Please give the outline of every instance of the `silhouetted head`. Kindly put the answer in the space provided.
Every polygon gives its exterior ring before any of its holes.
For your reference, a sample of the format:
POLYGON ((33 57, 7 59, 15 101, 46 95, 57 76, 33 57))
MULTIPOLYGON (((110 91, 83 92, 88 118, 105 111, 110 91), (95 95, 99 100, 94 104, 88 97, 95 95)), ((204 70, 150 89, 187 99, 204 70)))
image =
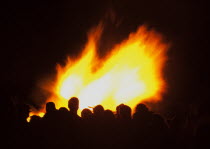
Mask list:
POLYGON ((46 112, 49 113, 56 111, 56 108, 54 102, 49 102, 47 103, 46 104, 46 112))
POLYGON ((131 119, 131 108, 129 106, 125 105, 124 105, 120 107, 120 117, 123 119, 128 119, 126 120, 131 119))
POLYGON ((124 107, 124 104, 121 104, 117 106, 116 109, 117 118, 120 118, 120 109, 123 105, 124 107))
POLYGON ((84 109, 83 109, 81 113, 81 117, 84 119, 90 119, 92 116, 93 115, 92 111, 86 108, 84 109))
POLYGON ((93 110, 94 115, 99 116, 103 115, 104 111, 104 109, 102 105, 98 105, 94 107, 93 110))
POLYGON ((32 115, 34 116, 31 116, 30 123, 32 124, 36 124, 40 122, 41 121, 41 117, 36 115, 32 115))
POLYGON ((147 106, 145 104, 141 103, 137 105, 135 110, 137 111, 135 112, 148 112, 149 110, 147 106))
POLYGON ((73 97, 69 99, 68 104, 68 108, 69 108, 71 112, 76 113, 79 107, 79 99, 77 97, 73 97))
POLYGON ((104 116, 105 120, 107 120, 113 122, 114 119, 115 121, 115 118, 114 113, 110 110, 105 110, 104 112, 104 116))
POLYGON ((65 107, 60 107, 59 110, 59 112, 68 112, 68 109, 65 107))

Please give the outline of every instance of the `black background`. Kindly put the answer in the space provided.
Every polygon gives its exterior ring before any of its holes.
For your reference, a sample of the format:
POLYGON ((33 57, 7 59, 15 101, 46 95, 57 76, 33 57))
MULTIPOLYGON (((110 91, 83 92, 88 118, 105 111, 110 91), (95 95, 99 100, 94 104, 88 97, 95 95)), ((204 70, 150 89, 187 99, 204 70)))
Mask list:
POLYGON ((138 26, 145 23, 159 32, 164 35, 167 41, 171 43, 171 47, 168 52, 168 61, 165 68, 165 78, 169 87, 163 103, 166 105, 187 105, 191 103, 208 103, 209 91, 209 26, 208 5, 206 1, 199 1, 195 2, 191 1, 159 0, 160 1, 144 0, 114 0, 100 1, 95 0, 83 1, 80 0, 76 1, 59 1, 55 2, 39 1, 9 1, 2 10, 2 23, 6 23, 6 28, 2 27, 2 39, 3 43, 6 47, 2 47, 1 52, 1 85, 3 94, 11 96, 16 96, 22 100, 28 102, 32 101, 31 96, 36 88, 37 82, 41 79, 55 74, 55 67, 56 63, 64 63, 67 55, 72 56, 78 55, 82 49, 86 40, 86 34, 89 29, 97 24, 110 10, 115 13, 116 17, 114 22, 107 19, 105 31, 101 42, 100 51, 102 55, 116 43, 127 37, 129 33, 136 30, 138 26))

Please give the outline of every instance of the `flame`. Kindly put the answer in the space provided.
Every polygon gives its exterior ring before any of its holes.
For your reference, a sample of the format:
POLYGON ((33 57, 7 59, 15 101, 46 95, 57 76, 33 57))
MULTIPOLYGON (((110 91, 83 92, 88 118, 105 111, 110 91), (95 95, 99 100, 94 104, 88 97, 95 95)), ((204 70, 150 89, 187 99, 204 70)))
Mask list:
POLYGON ((68 57, 66 64, 63 66, 59 64, 57 66, 57 79, 54 86, 51 89, 53 96, 47 101, 54 101, 57 107, 66 107, 69 99, 74 96, 79 98, 80 102, 80 111, 85 108, 93 107, 99 104, 103 105, 105 109, 109 109, 115 111, 117 105, 123 103, 128 105, 133 109, 138 103, 146 100, 155 101, 159 101, 166 90, 166 84, 163 77, 163 68, 167 58, 166 53, 169 44, 164 43, 161 35, 153 30, 148 30, 147 26, 140 26, 136 32, 130 34, 128 38, 118 44, 103 58, 99 58, 97 51, 97 45, 103 30, 103 25, 99 24, 98 26, 90 31, 88 35, 88 41, 82 53, 79 58, 75 59, 68 57))

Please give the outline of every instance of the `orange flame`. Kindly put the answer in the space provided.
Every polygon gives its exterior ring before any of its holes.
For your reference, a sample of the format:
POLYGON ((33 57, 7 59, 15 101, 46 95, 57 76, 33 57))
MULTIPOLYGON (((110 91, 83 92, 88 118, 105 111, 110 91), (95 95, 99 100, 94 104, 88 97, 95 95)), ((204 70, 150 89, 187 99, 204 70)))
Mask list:
POLYGON ((123 103, 129 105, 132 109, 140 102, 145 100, 156 101, 160 100, 166 89, 166 84, 163 78, 163 73, 162 71, 167 58, 166 56, 166 52, 168 48, 168 44, 164 43, 161 35, 152 30, 148 30, 146 26, 140 26, 135 33, 131 33, 127 39, 115 46, 105 58, 99 58, 97 54, 97 43, 99 40, 104 26, 101 24, 88 33, 88 41, 80 57, 76 60, 69 57, 68 58, 65 66, 57 65, 57 80, 51 90, 55 94, 47 101, 54 101, 57 107, 67 107, 67 100, 74 96, 78 97, 80 101, 80 110, 90 107, 93 107, 99 104, 103 105, 105 109, 115 110, 117 105, 123 103))

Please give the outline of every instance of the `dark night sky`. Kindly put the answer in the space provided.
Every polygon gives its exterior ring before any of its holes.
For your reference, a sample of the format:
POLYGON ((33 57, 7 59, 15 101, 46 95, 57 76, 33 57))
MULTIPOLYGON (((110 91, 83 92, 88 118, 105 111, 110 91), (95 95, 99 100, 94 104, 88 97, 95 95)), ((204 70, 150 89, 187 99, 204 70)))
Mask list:
POLYGON ((118 27, 109 21, 107 23, 106 31, 102 39, 100 51, 104 51, 127 36, 129 32, 134 31, 140 25, 146 23, 164 35, 169 42, 173 43, 168 53, 169 58, 165 70, 165 75, 169 86, 169 90, 167 96, 169 102, 175 101, 182 103, 188 103, 196 101, 200 101, 208 97, 209 83, 209 68, 208 64, 209 52, 209 28, 208 24, 209 18, 207 10, 207 2, 201 1, 196 2, 183 0, 178 1, 172 0, 161 0, 157 1, 147 0, 115 0, 99 1, 95 0, 85 1, 78 0, 78 1, 47 2, 43 1, 21 1, 11 2, 6 5, 2 12, 3 20, 6 24, 7 28, 3 32, 3 42, 6 38, 6 48, 3 48, 1 52, 2 67, 1 73, 2 77, 2 87, 5 94, 29 96, 35 87, 38 80, 51 74, 55 74, 55 67, 56 63, 63 63, 67 55, 77 55, 82 48, 86 40, 86 34, 89 29, 98 23, 101 18, 105 15, 107 11, 111 9, 115 11, 116 19, 121 22, 118 27))

